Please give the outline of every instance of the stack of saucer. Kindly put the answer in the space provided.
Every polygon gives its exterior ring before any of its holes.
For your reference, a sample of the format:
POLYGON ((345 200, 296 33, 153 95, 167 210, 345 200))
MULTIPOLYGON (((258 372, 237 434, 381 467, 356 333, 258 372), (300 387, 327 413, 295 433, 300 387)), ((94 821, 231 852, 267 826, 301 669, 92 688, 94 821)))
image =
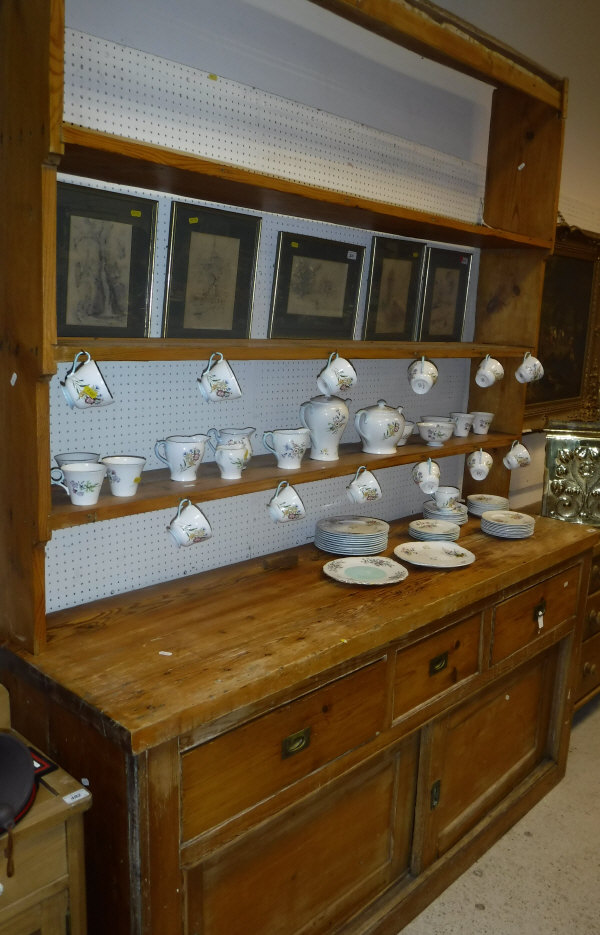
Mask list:
POLYGON ((389 524, 376 518, 349 515, 345 516, 330 517, 317 521, 315 533, 315 545, 322 550, 331 554, 344 555, 367 555, 378 554, 387 548, 388 540, 389 524))
POLYGON ((468 495, 466 499, 468 511, 475 516, 481 516, 485 511, 504 510, 509 509, 509 501, 507 498, 490 494, 475 494, 468 495))
POLYGON ((434 498, 424 501, 423 508, 423 514, 425 519, 448 521, 460 525, 465 524, 468 520, 468 513, 466 505, 461 503, 457 503, 452 507, 439 508, 434 498))
POLYGON ((519 539, 533 536, 535 521, 533 517, 519 512, 507 510, 493 510, 484 512, 481 517, 481 530, 491 535, 507 539, 519 539))
POLYGON ((415 539, 423 541, 442 540, 453 541, 458 539, 460 532, 460 528, 457 523, 440 520, 428 519, 419 519, 409 523, 408 531, 410 536, 415 539))

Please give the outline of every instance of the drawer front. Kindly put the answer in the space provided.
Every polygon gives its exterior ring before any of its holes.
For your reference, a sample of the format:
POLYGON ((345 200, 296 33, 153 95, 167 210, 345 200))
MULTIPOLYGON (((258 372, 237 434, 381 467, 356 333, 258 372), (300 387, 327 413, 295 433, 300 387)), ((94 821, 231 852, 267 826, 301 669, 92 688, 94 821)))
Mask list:
POLYGON ((600 590, 600 550, 594 550, 590 573, 589 583, 589 587, 588 589, 590 594, 600 590))
POLYGON ((591 596, 587 600, 584 624, 583 639, 587 639, 599 633, 600 633, 600 591, 598 593, 591 596))
POLYGON ((370 665, 185 753, 182 757, 182 840, 187 840, 223 822, 343 754, 365 743, 383 729, 385 715, 385 659, 370 665))
POLYGON ((532 641, 541 633, 556 627, 574 614, 576 610, 580 578, 580 566, 575 566, 566 571, 552 577, 530 588, 499 604, 494 611, 493 636, 491 659, 491 664, 495 664, 523 647, 532 641), (539 611, 543 611, 543 628, 539 626, 539 611))
POLYGON ((479 649, 481 617, 477 614, 407 649, 398 651, 395 662, 394 677, 394 695, 393 718, 399 718, 418 706, 445 691, 479 670, 479 649))
POLYGON ((598 634, 585 641, 582 645, 579 681, 576 696, 576 700, 581 699, 600 685, 600 634, 598 634))
POLYGON ((14 847, 14 875, 7 878, 7 862, 4 858, 7 836, 0 836, 0 883, 3 888, 0 898, 0 918, 3 909, 28 896, 45 886, 62 879, 66 881, 68 871, 67 864, 66 841, 64 823, 25 835, 19 834, 18 824, 15 832, 14 847))

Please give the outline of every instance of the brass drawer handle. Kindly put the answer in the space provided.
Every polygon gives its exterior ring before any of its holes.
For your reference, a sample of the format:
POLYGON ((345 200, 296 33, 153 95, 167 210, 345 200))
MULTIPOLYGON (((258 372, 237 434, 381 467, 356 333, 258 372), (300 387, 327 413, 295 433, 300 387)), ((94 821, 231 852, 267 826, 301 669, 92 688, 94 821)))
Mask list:
POLYGON ((597 667, 595 663, 586 662, 583 667, 583 672, 584 676, 592 675, 596 675, 597 667))
POLYGON ((594 632, 600 631, 600 620, 598 610, 592 609, 588 615, 588 626, 591 631, 594 632))
POLYGON ((311 727, 309 726, 284 738, 282 742, 281 758, 286 759, 306 749, 310 745, 311 727))
POLYGON ((446 669, 448 664, 448 653, 447 651, 431 659, 429 663, 429 675, 432 676, 446 669))

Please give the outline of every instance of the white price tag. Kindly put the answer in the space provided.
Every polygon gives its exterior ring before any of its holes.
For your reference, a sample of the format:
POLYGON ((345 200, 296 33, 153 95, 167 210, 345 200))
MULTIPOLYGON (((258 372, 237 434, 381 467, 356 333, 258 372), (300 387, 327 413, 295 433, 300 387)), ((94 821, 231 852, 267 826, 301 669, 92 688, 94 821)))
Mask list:
POLYGON ((73 804, 76 802, 89 796, 90 794, 87 789, 82 788, 67 795, 63 796, 63 801, 67 804, 73 804))

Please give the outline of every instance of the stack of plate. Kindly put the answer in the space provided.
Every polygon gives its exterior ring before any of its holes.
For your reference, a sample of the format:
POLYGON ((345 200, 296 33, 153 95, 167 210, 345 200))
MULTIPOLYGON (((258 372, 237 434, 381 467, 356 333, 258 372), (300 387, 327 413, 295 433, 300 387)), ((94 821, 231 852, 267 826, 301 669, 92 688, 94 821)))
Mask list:
POLYGON ((379 519, 367 517, 350 515, 346 516, 329 517, 318 521, 315 532, 315 545, 322 550, 336 555, 372 555, 382 552, 387 548, 388 540, 389 524, 379 519))
POLYGON ((488 494, 473 494, 466 497, 468 511, 473 515, 480 516, 487 511, 507 510, 509 507, 509 500, 504 497, 488 494))
POLYGON ((415 539, 423 541, 441 540, 452 541, 458 539, 460 532, 460 528, 457 523, 440 520, 426 519, 419 519, 409 523, 408 531, 410 536, 415 539))
POLYGON ((519 539, 533 536, 535 521, 533 517, 519 512, 507 510, 485 511, 481 517, 481 529, 488 534, 507 539, 519 539))
POLYGON ((441 509, 437 505, 434 499, 430 499, 425 501, 423 505, 423 514, 425 519, 448 521, 460 525, 465 524, 468 520, 467 506, 461 503, 457 503, 454 507, 441 509))

